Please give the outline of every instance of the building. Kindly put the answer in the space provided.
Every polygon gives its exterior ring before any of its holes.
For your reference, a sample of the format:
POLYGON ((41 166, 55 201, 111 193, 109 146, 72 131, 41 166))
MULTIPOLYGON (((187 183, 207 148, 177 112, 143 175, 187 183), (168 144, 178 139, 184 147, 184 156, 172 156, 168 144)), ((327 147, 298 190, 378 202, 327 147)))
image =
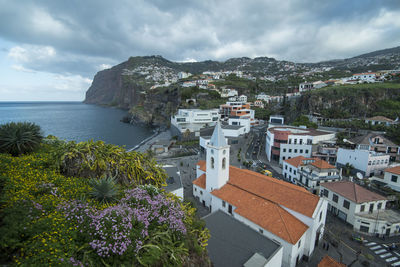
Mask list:
POLYGON ((311 157, 312 149, 312 144, 317 144, 322 141, 333 140, 335 137, 335 133, 313 129, 308 129, 299 127, 285 126, 279 126, 275 127, 272 127, 267 130, 265 151, 268 161, 274 160, 282 164, 283 160, 299 156, 311 157))
POLYGON ((336 141, 323 141, 318 144, 315 148, 313 147, 312 157, 320 159, 325 161, 329 163, 329 164, 336 165, 337 153, 338 148, 336 144, 336 141))
POLYGON ((220 110, 221 118, 227 118, 231 116, 236 116, 237 112, 243 110, 250 110, 250 104, 245 102, 239 101, 229 101, 224 104, 220 105, 220 110))
POLYGON ((390 155, 390 161, 400 160, 400 147, 382 135, 374 133, 369 133, 364 135, 355 137, 348 140, 347 142, 355 146, 353 148, 373 151, 390 155))
POLYGON ((255 107, 264 108, 264 104, 262 100, 256 100, 255 102, 254 100, 254 105, 255 107))
POLYGON ((319 262, 318 267, 346 267, 347 265, 338 262, 329 256, 327 255, 319 262))
POLYGON ((241 95, 237 97, 237 101, 246 102, 247 102, 247 96, 245 95, 241 95))
POLYGON ((303 92, 308 91, 314 89, 314 83, 308 83, 307 82, 299 84, 299 92, 303 92))
POLYGON ((354 74, 352 75, 352 79, 356 80, 365 81, 375 81, 377 77, 377 73, 372 72, 368 72, 366 73, 360 73, 354 74))
POLYGON ((228 123, 229 125, 238 126, 244 126, 245 128, 245 133, 249 133, 250 132, 251 124, 252 122, 250 118, 248 118, 241 116, 243 117, 231 117, 228 119, 228 123))
POLYGON ((397 123, 397 121, 395 121, 386 117, 382 116, 376 116, 369 118, 365 119, 365 123, 370 123, 372 125, 382 125, 389 126, 397 123))
POLYGON ((179 109, 176 115, 171 117, 171 130, 178 135, 180 135, 188 131, 198 133, 200 129, 206 126, 214 126, 219 120, 219 110, 217 109, 206 110, 194 109, 179 109))
POLYGON ((184 79, 189 77, 193 74, 186 72, 179 72, 178 75, 179 80, 180 79, 184 79))
POLYGON ((314 158, 305 158, 301 156, 289 159, 283 161, 283 173, 284 177, 290 180, 291 182, 304 187, 311 192, 315 194, 319 194, 320 188, 320 184, 327 182, 331 182, 340 180, 341 176, 338 169, 334 166, 322 160, 314 158))
POLYGON ((184 198, 184 191, 181 179, 180 171, 179 170, 176 166, 170 165, 165 165, 162 167, 166 172, 168 177, 166 180, 167 185, 164 188, 166 191, 172 193, 177 196, 183 200, 184 198))
POLYGON ((267 102, 267 104, 270 100, 270 96, 264 93, 260 93, 260 94, 256 96, 257 101, 258 100, 261 100, 267 102))
POLYGON ((400 192, 400 166, 396 166, 394 167, 388 168, 384 170, 384 173, 383 182, 387 184, 387 186, 388 186, 394 190, 400 192))
POLYGON ((272 125, 284 125, 284 117, 280 115, 271 115, 269 119, 269 124, 272 125))
POLYGON ((383 170, 387 168, 389 164, 389 160, 390 156, 388 154, 378 153, 378 152, 361 149, 349 149, 339 148, 337 154, 337 159, 336 166, 339 168, 346 168, 346 164, 353 165, 352 173, 354 174, 358 172, 362 174, 363 177, 373 177, 371 176, 382 174, 383 170))
POLYGON ((208 215, 202 218, 206 223, 206 227, 209 229, 211 237, 208 241, 207 250, 214 267, 223 267, 228 266, 232 267, 253 266, 259 266, 272 267, 281 266, 283 250, 282 246, 278 243, 270 239, 229 215, 219 210, 208 215))
POLYGON ((225 89, 221 89, 221 93, 220 94, 222 98, 233 97, 238 96, 238 91, 234 89, 224 88, 225 89))
POLYGON ((209 208, 211 212, 222 211, 248 226, 263 235, 279 243, 283 248, 282 266, 293 267, 304 257, 310 257, 323 234, 327 207, 327 202, 303 188, 286 182, 251 171, 234 167, 229 165, 230 147, 227 143, 219 123, 215 127, 209 143, 206 147, 206 161, 199 161, 196 170, 197 177, 193 182, 193 194, 203 205, 209 208))
POLYGON ((339 182, 325 183, 321 185, 321 195, 329 202, 328 209, 333 215, 337 216, 344 221, 352 225, 354 230, 357 231, 372 235, 375 234, 392 236, 393 235, 397 235, 400 228, 400 214, 386 209, 387 198, 364 188, 352 182, 346 181, 341 181, 339 182))

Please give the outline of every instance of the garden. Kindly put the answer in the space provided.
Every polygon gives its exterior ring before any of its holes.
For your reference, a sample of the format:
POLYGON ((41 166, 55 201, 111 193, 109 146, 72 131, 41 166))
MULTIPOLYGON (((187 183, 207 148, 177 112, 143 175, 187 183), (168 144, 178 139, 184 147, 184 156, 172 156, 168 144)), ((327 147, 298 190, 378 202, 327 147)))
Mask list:
POLYGON ((29 123, 8 123, 0 126, 0 263, 8 265, 43 266, 51 265, 72 266, 166 266, 209 265, 206 249, 209 234, 203 222, 196 217, 195 210, 190 203, 186 203, 164 190, 166 173, 150 155, 134 152, 126 152, 123 148, 98 141, 91 141, 79 143, 63 141, 51 136, 43 139, 39 126, 29 123))

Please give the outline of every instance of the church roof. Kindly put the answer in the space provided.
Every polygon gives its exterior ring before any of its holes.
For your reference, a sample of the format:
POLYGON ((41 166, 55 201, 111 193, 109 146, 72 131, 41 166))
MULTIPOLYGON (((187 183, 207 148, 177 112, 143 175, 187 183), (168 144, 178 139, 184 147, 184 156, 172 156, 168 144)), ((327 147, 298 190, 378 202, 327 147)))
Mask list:
MULTIPOLYGON (((304 188, 248 170, 240 169, 230 165, 230 174, 229 181, 219 189, 212 191, 213 195, 227 202, 236 207, 234 212, 244 217, 268 231, 292 244, 296 244, 301 237, 309 227, 286 210, 289 209, 297 212, 309 217, 312 217, 319 201, 319 197, 310 193, 304 188)), ((206 189, 206 173, 192 182, 194 184, 206 189)))
POLYGON ((221 127, 220 122, 217 122, 210 140, 210 145, 214 146, 215 147, 223 147, 227 146, 226 140, 221 127))
POLYGON ((201 160, 195 165, 199 166, 199 169, 205 172, 206 170, 206 162, 205 160, 201 160))

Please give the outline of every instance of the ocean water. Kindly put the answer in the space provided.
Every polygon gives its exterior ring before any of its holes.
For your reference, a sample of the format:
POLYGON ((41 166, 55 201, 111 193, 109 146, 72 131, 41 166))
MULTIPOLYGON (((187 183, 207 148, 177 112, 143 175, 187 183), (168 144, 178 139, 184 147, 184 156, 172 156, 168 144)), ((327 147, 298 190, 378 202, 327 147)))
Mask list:
POLYGON ((128 149, 135 146, 145 139, 152 135, 153 131, 151 128, 137 125, 133 125, 120 122, 122 118, 128 112, 119 109, 86 104, 79 102, 0 102, 0 124, 15 121, 13 122, 24 121, 33 122, 41 126, 45 136, 49 135, 53 135, 65 140, 72 141, 102 140, 108 143, 124 146, 128 149))

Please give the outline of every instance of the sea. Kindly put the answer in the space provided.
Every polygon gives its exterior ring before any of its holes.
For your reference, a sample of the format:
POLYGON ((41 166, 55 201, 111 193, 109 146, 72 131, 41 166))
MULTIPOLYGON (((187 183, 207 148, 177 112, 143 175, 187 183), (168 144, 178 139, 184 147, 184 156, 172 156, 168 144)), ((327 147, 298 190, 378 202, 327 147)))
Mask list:
POLYGON ((0 124, 11 122, 33 122, 41 126, 44 136, 51 135, 57 136, 60 139, 71 141, 103 140, 107 143, 124 146, 128 149, 133 148, 154 134, 154 129, 141 125, 135 125, 124 123, 120 121, 127 113, 127 111, 115 108, 105 107, 79 102, 0 102, 0 124))

